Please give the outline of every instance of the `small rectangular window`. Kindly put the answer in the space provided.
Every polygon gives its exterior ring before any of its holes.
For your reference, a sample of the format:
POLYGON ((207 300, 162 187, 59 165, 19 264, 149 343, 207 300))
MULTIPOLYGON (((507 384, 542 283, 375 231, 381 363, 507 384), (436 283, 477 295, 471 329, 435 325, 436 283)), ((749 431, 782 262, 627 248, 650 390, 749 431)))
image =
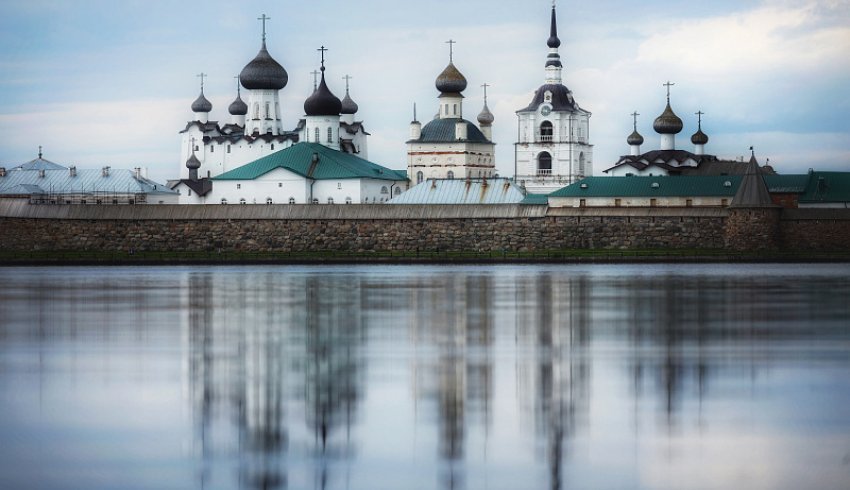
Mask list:
POLYGON ((586 199, 580 199, 579 203, 579 207, 586 207, 586 199))
POLYGON ((616 207, 621 207, 621 199, 617 198, 614 201, 615 208, 616 207))
POLYGON ((693 200, 691 199, 686 199, 686 207, 692 207, 693 205, 693 200))
POLYGON ((226 151, 228 154, 231 153, 231 146, 229 145, 227 145, 226 151))
POLYGON ((651 198, 650 201, 650 207, 656 207, 657 205, 657 199, 653 198, 651 198))
POLYGON ((237 183, 236 186, 237 189, 241 189, 241 184, 237 183))
POLYGON ((721 205, 723 206, 727 206, 728 204, 728 200, 726 199, 722 199, 721 201, 721 205))
POLYGON ((213 153, 214 151, 214 145, 210 145, 210 153, 213 153))

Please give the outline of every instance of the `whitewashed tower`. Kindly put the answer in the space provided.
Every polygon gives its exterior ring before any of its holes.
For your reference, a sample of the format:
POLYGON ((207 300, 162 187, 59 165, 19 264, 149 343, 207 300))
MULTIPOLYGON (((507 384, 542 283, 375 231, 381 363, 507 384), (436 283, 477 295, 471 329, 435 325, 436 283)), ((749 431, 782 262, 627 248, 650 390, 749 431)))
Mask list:
POLYGON ((590 112, 580 107, 573 98, 573 94, 562 82, 562 64, 559 53, 561 43, 557 33, 556 8, 553 1, 551 14, 550 33, 547 43, 549 51, 545 65, 545 83, 537 89, 529 106, 518 111, 519 139, 516 145, 515 173, 517 182, 531 193, 549 193, 592 174, 593 145, 590 144, 589 129, 590 112))

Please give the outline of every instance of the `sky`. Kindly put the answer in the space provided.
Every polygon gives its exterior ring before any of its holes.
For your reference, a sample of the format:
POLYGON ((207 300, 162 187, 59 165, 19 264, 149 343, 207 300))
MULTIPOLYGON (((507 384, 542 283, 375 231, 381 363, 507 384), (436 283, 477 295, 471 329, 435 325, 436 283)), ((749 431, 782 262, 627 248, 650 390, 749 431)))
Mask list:
MULTIPOLYGON (((144 168, 158 182, 178 177, 181 131, 192 117, 190 106, 199 93, 198 72, 208 73, 204 91, 214 106, 209 118, 229 123, 228 104, 235 98, 237 74, 259 51, 261 32, 259 15, 268 14, 268 50, 289 72, 289 83, 280 93, 285 128, 294 128, 312 91, 312 71, 319 66, 319 46, 326 46, 327 83, 338 97, 344 96, 344 75, 351 75, 351 95, 361 108, 357 116, 369 133, 369 160, 391 168, 404 169, 413 103, 417 103, 419 120, 425 122, 439 109, 434 81, 449 61, 447 40, 454 39, 454 62, 468 80, 463 116, 473 121, 484 104, 481 84, 486 83, 494 124, 497 172, 512 177, 517 126, 515 111, 526 106, 544 79, 551 0, 433 0, 413 2, 394 0, 225 1, 101 0, 0 0, 0 166, 10 167, 35 158, 41 144, 47 160, 83 168, 144 168)), ((708 0, 704 2, 602 0, 583 2, 561 0, 557 4, 564 84, 571 89, 577 102, 591 113, 590 141, 594 146, 594 173, 598 175, 630 150, 624 141, 632 129, 632 111, 640 113, 637 130, 645 137, 643 152, 660 147, 651 123, 665 108, 665 81, 672 81, 672 107, 685 123, 676 148, 692 149, 689 138, 696 130, 696 111, 704 112, 702 129, 710 138, 705 152, 728 158, 748 157, 750 145, 780 173, 800 173, 813 169, 850 171, 850 0, 708 0)))

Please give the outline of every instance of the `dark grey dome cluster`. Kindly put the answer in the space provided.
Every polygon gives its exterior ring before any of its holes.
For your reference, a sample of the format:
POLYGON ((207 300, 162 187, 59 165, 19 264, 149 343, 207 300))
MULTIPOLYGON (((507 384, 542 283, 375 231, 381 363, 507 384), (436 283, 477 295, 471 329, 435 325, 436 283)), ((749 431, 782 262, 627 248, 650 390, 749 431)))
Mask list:
POLYGON ((238 115, 242 116, 247 115, 248 107, 246 103, 242 100, 240 95, 237 95, 237 98, 229 105, 228 110, 231 115, 238 115))
POLYGON ((477 117, 477 121, 482 125, 491 125, 494 121, 494 117, 485 102, 484 107, 477 117))
POLYGON ((239 78, 243 87, 247 89, 270 90, 279 90, 285 87, 288 82, 288 75, 285 69, 275 60, 271 57, 266 48, 265 42, 263 42, 261 49, 254 59, 245 66, 241 72, 239 78))
POLYGON ((467 86, 467 81, 463 75, 459 71, 451 61, 449 64, 437 78, 435 83, 437 90, 443 93, 459 93, 465 90, 467 86))
POLYGON ((644 142, 644 138, 634 129, 633 133, 628 136, 627 141, 628 145, 633 146, 641 146, 644 142))
POLYGON ((683 121, 672 111, 669 102, 669 100, 663 113, 655 119, 653 127, 656 132, 660 134, 677 134, 683 130, 683 121))
POLYGON ((708 143, 709 139, 707 135, 699 128, 698 131, 692 135, 691 140, 692 144, 697 145, 704 145, 708 143))
POLYGON ((323 71, 320 84, 311 96, 307 98, 304 104, 304 111, 307 116, 339 116, 342 109, 342 101, 332 94, 326 84, 323 71))
POLYGON ((191 156, 187 159, 186 163, 186 167, 191 170, 195 170, 201 167, 201 163, 199 160, 196 156, 194 152, 192 152, 191 156))
POLYGON ((345 96, 341 102, 341 109, 340 114, 352 114, 350 115, 356 114, 359 109, 358 105, 352 100, 348 92, 347 91, 345 96))
POLYGON ((204 95, 202 90, 198 98, 193 102, 191 106, 191 110, 195 113, 208 113, 212 111, 212 104, 204 95))

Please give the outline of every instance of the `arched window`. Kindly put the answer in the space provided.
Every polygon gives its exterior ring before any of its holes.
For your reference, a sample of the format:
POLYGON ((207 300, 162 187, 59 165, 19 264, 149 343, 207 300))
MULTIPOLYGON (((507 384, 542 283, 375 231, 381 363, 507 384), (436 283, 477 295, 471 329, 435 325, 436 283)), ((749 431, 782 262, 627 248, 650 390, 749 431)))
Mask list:
POLYGON ((280 119, 280 113, 279 104, 277 101, 275 104, 275 119, 280 119))
POLYGON ((288 201, 291 205, 296 203, 296 201, 294 197, 290 197, 288 201))
POLYGON ((244 205, 245 203, 246 205, 246 200, 244 198, 240 198, 239 203, 240 204, 244 205))
POLYGON ((334 204, 334 201, 332 197, 328 197, 327 202, 329 204, 334 204))
POLYGON ((346 197, 345 199, 345 203, 348 204, 352 204, 352 198, 350 197, 346 197))
POLYGON ((267 205, 269 205, 273 204, 273 199, 271 197, 267 197, 266 202, 267 205))
POLYGON ((400 187, 396 187, 394 193, 396 196, 400 195, 402 191, 400 187))
POLYGON ((266 102, 265 105, 265 119, 270 119, 270 106, 269 102, 266 102))
POLYGON ((549 121, 543 121, 540 126, 540 142, 549 142, 553 141, 553 124, 549 121))
POLYGON ((416 180, 417 184, 422 183, 424 179, 424 175, 422 171, 418 171, 416 175, 416 180))
POLYGON ((314 130, 314 140, 317 144, 318 143, 320 142, 320 130, 317 126, 314 130))
POLYGON ((259 103, 255 103, 254 106, 254 112, 253 110, 254 115, 253 119, 258 120, 259 120, 259 103))
POLYGON ((228 204, 227 203, 227 199, 226 198, 222 198, 221 200, 221 204, 224 205, 228 204))
POLYGON ((451 180, 454 179, 454 172, 452 171, 448 171, 447 174, 447 178, 451 180))
POLYGON ((551 175, 552 171, 552 159, 551 155, 547 152, 543 152, 538 155, 537 175, 551 175))
POLYGON ((382 186, 380 192, 383 195, 389 194, 389 191, 387 187, 386 186, 382 186))
POLYGON ((585 166, 585 157, 583 152, 581 152, 579 156, 579 172, 583 177, 586 173, 585 166))
POLYGON ((333 131, 331 127, 328 127, 327 132, 327 141, 328 143, 332 143, 333 141, 333 131))
POLYGON ((313 198, 312 200, 312 204, 318 204, 319 202, 318 198, 313 198))
POLYGON ((457 115, 457 104, 453 104, 453 115, 457 115))

